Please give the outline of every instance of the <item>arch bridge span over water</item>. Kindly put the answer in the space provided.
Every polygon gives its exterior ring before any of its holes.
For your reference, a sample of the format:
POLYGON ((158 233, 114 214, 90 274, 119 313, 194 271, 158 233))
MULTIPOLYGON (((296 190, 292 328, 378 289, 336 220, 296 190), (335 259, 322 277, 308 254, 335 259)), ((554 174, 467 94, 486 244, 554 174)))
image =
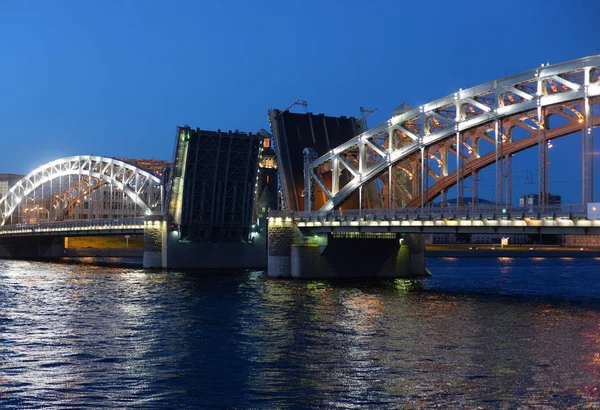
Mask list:
POLYGON ((36 169, 18 181, 0 201, 0 226, 9 225, 26 225, 71 220, 88 220, 138 217, 162 209, 163 188, 159 177, 148 171, 124 161, 100 156, 84 155, 62 158, 48 163, 36 169))
POLYGON ((477 198, 477 177, 480 169, 496 164, 496 203, 510 205, 512 196, 511 166, 513 154, 538 145, 538 186, 543 205, 548 196, 548 141, 581 131, 582 135, 582 204, 593 202, 593 129, 600 124, 600 117, 594 108, 600 103, 600 54, 559 64, 545 66, 456 92, 448 96, 400 113, 384 123, 359 135, 309 163, 305 172, 305 188, 311 191, 318 187, 324 197, 322 207, 310 202, 314 195, 305 195, 305 209, 326 211, 339 208, 352 196, 358 194, 358 208, 364 207, 363 187, 369 189, 372 181, 379 181, 380 193, 369 195, 369 208, 421 207, 441 195, 444 199, 449 187, 457 186, 457 206, 462 200, 465 180, 470 177, 473 198, 477 198))

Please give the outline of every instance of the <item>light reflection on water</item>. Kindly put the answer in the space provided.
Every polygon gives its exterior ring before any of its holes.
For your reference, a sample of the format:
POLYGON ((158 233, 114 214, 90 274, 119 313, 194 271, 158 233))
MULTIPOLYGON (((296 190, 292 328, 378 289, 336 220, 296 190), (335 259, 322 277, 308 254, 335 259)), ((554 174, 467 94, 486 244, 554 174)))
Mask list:
POLYGON ((469 259, 427 261, 433 277, 417 281, 400 279, 381 282, 268 280, 261 271, 238 274, 209 274, 153 273, 131 269, 0 260, 0 408, 47 407, 204 407, 208 406, 265 408, 282 407, 388 407, 419 408, 439 406, 492 408, 543 405, 558 407, 600 406, 600 262, 595 260, 469 259))

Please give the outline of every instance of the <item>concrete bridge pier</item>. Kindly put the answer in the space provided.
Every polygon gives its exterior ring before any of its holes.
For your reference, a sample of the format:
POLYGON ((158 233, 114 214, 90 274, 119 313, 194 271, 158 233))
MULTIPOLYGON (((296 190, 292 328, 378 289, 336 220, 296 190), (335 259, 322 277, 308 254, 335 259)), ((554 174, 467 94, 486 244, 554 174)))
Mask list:
POLYGON ((212 269, 241 269, 264 268, 266 260, 266 245, 264 235, 254 232, 252 243, 230 242, 202 242, 180 241, 177 228, 169 230, 167 224, 167 216, 155 214, 145 216, 144 225, 144 242, 143 265, 144 269, 197 269, 201 270, 212 269))
POLYGON ((153 214, 151 215, 147 215, 144 219, 144 242, 143 265, 144 269, 161 269, 166 267, 166 245, 167 235, 166 222, 161 214, 153 214))
POLYGON ((292 245, 295 243, 302 243, 302 235, 294 222, 289 218, 281 218, 269 218, 268 224, 267 255, 268 276, 274 277, 289 278, 291 275, 291 259, 292 245))
POLYGON ((303 234, 290 218, 270 218, 268 233, 268 276, 273 277, 288 277, 310 279, 315 278, 409 278, 425 276, 429 274, 425 266, 424 237, 419 234, 374 233, 353 231, 349 232, 335 232, 312 234, 303 234))

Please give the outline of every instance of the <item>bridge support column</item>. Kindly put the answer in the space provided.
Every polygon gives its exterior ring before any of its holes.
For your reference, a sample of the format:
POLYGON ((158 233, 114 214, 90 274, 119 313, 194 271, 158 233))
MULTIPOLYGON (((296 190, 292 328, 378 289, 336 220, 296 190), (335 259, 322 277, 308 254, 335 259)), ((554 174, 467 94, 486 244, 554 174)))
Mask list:
POLYGON ((144 224, 144 242, 143 265, 144 269, 160 269, 165 267, 166 237, 166 223, 164 220, 162 215, 149 215, 145 217, 144 224))
POLYGON ((297 227, 290 218, 269 218, 268 231, 268 276, 273 277, 291 277, 291 254, 292 244, 296 241, 296 237, 300 235, 297 227))
POLYGON ((425 265, 425 257, 424 236, 421 234, 403 234, 399 241, 400 245, 395 261, 395 275, 398 277, 416 277, 430 274, 425 265))

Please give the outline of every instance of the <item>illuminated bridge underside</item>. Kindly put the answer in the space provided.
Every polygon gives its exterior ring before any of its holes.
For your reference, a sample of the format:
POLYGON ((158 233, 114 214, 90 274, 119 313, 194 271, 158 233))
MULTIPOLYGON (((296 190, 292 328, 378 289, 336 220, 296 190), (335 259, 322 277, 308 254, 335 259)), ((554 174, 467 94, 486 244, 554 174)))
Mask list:
POLYGON ((141 216, 151 211, 161 211, 162 191, 160 178, 135 166, 116 159, 97 156, 74 156, 55 160, 38 168, 16 183, 5 197, 0 200, 0 226, 8 225, 31 224, 43 222, 54 222, 69 219, 109 219, 141 216))
MULTIPOLYGON (((400 206, 391 200, 395 196, 403 196, 402 206, 418 206, 428 202, 453 185, 461 185, 464 178, 495 162, 503 166, 515 153, 540 144, 540 164, 547 164, 544 141, 579 131, 583 131, 583 153, 591 154, 593 126, 599 125, 599 119, 593 117, 593 105, 599 103, 600 87, 600 56, 593 56, 528 71, 464 90, 395 116, 386 122, 359 135, 312 162, 309 167, 311 181, 323 191, 326 201, 320 209, 324 211, 338 208, 352 195, 387 172, 389 177, 383 181, 389 191, 386 204, 375 204, 370 207, 400 206), (457 172, 449 173, 448 153, 454 155, 457 172), (399 184, 391 179, 398 171, 405 181, 399 184), (524 137, 514 137, 516 129, 529 134, 524 137), (435 182, 430 188, 426 185, 430 176, 435 182), (483 152, 484 144, 488 144, 492 152, 483 152), (342 186, 344 179, 349 181, 342 186)), ((591 202, 592 182, 592 155, 584 155, 583 173, 585 202, 591 202)), ((547 186, 545 173, 540 171, 542 193, 547 186)))
POLYGON ((330 212, 271 212, 270 222, 275 223, 285 220, 294 222, 305 235, 341 232, 380 233, 492 233, 513 234, 517 233, 534 234, 600 234, 600 220, 590 220, 582 213, 556 212, 524 212, 502 213, 479 211, 474 213, 454 212, 450 210, 425 211, 420 208, 406 208, 393 210, 371 210, 360 213, 356 211, 330 212))

